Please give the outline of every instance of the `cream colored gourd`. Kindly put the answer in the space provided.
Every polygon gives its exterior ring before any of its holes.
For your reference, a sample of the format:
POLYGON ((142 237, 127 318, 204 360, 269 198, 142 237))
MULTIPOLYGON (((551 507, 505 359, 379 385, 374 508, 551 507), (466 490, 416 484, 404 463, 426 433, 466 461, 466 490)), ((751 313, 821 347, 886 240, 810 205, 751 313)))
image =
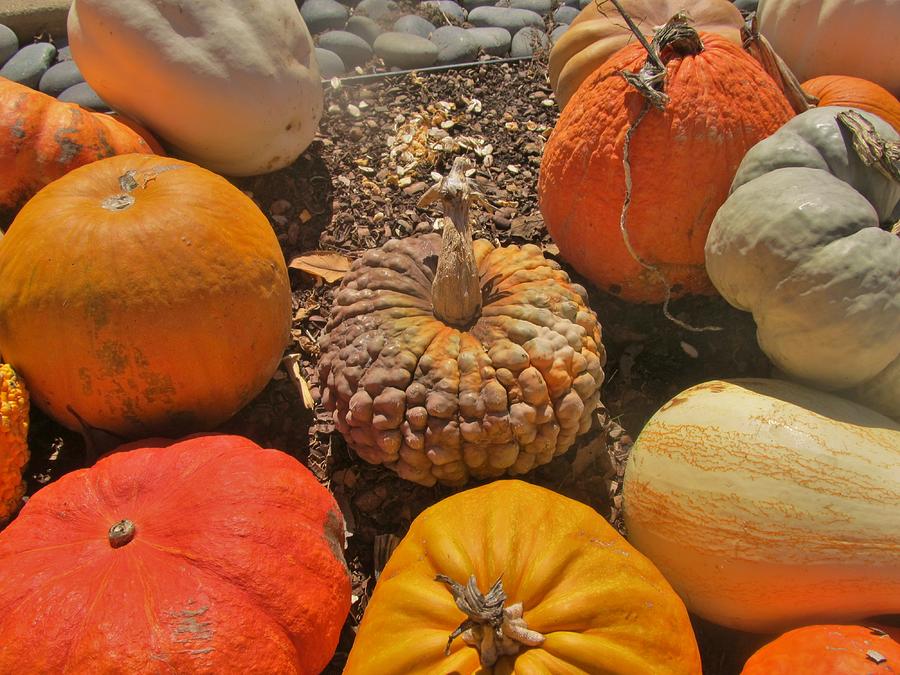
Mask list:
POLYGON ((323 94, 312 40, 294 0, 269 0, 249 6, 244 0, 74 0, 69 13, 68 34, 73 57, 88 82, 109 105, 151 128, 177 155, 224 175, 260 175, 281 168, 295 160, 313 140, 322 111, 323 94))
POLYGON ((681 393, 662 407, 648 422, 635 443, 626 468, 624 488, 625 521, 631 543, 655 563, 692 612, 721 625, 753 632, 774 632, 806 624, 851 621, 900 611, 900 425, 855 403, 784 381, 748 379, 702 383, 681 393))
MULTIPOLYGON (((726 300, 737 308, 753 312, 759 345, 786 375, 822 389, 840 391, 893 418, 900 419, 900 238, 878 225, 888 223, 900 197, 900 183, 863 163, 852 146, 851 134, 840 126, 836 116, 849 108, 823 107, 803 112, 753 148, 745 155, 731 187, 732 193, 715 216, 705 245, 706 266, 710 279, 726 300)), ((857 110, 885 140, 900 139, 891 126, 873 114, 857 110)))
POLYGON ((863 78, 881 85, 896 95, 900 94, 900 60, 897 49, 897 37, 900 32, 900 0, 760 0, 758 7, 759 29, 801 82, 819 75, 849 75, 863 78))

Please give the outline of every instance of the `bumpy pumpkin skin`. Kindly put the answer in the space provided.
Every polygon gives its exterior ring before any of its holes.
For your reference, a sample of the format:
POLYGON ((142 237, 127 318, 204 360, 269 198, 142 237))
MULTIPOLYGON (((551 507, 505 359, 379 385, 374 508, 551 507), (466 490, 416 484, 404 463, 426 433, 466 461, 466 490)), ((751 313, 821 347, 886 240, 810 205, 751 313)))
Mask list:
POLYGON ((284 257, 267 219, 249 198, 221 177, 186 162, 147 155, 123 155, 74 170, 37 194, 22 210, 0 245, 0 350, 29 384, 33 402, 66 426, 80 431, 83 423, 129 438, 209 430, 227 419, 263 389, 277 367, 289 337, 292 304, 284 257), (124 193, 119 178, 134 170, 133 204, 117 211, 115 201, 124 193))
POLYGON ((900 671, 900 645, 881 631, 862 626, 818 625, 800 628, 786 633, 757 651, 747 662, 740 675, 893 675, 900 671), (867 655, 871 651, 877 652, 886 661, 878 663, 867 655))
POLYGON ((389 242, 381 249, 367 251, 353 266, 335 297, 335 306, 321 348, 320 377, 324 385, 323 403, 349 444, 366 461, 385 464, 404 478, 428 485, 436 483, 463 484, 472 476, 482 478, 524 473, 566 451, 579 433, 589 430, 598 401, 605 357, 598 320, 588 306, 585 292, 534 245, 497 249, 485 240, 474 241, 483 305, 480 318, 466 331, 449 326, 434 317, 431 295, 434 267, 442 243, 439 235, 428 235, 389 242))
POLYGON ((74 0, 69 11, 67 29, 72 54, 89 84, 109 105, 148 127, 177 155, 224 175, 243 176, 268 173, 292 163, 312 142, 322 113, 323 91, 311 37, 294 0, 269 0, 248 5, 247 0, 218 0, 214 2, 184 2, 180 0, 74 0))
POLYGON ((848 75, 863 78, 878 84, 900 96, 900 59, 896 58, 896 38, 900 23, 900 2, 894 0, 760 0, 758 7, 759 28, 800 81, 823 75, 848 75))
POLYGON ((6 522, 21 504, 21 499, 25 491, 25 483, 22 474, 29 457, 27 438, 29 419, 29 396, 23 382, 8 364, 0 363, 0 525, 6 522))
MULTIPOLYGON (((701 33, 704 50, 697 55, 668 61, 666 91, 671 98, 664 112, 650 108, 631 138, 629 153, 633 188, 625 226, 637 255, 658 268, 672 287, 672 296, 714 293, 703 266, 703 249, 709 226, 719 206, 726 200, 731 180, 746 151, 794 115, 782 93, 755 60, 721 36, 701 33)), ((543 153, 539 184, 540 208, 548 229, 566 260, 597 286, 632 302, 663 302, 666 284, 630 256, 620 231, 620 219, 626 191, 622 156, 626 130, 637 119, 645 99, 617 73, 621 70, 637 71, 646 59, 646 51, 638 44, 622 49, 584 82, 562 113, 543 153)))
POLYGON ((91 112, 72 103, 65 103, 25 86, 0 77, 0 191, 0 230, 9 225, 19 208, 41 188, 75 168, 117 154, 154 152, 141 136, 108 115, 91 112))
POLYGON ((343 520, 334 499, 299 462, 282 452, 261 448, 245 438, 222 435, 198 436, 173 441, 154 439, 124 446, 89 469, 74 472, 35 493, 0 539, 0 672, 77 673, 239 672, 285 674, 318 674, 332 656, 350 604, 350 582, 343 558, 343 520), (134 538, 115 549, 110 545, 109 528, 125 518, 135 524, 134 538))
POLYGON ((877 84, 861 78, 837 75, 823 75, 802 83, 802 88, 819 99, 818 106, 842 106, 855 108, 874 113, 893 126, 896 131, 900 132, 900 103, 895 96, 877 84))
POLYGON ((900 611, 900 446, 900 424, 855 403, 786 381, 758 379, 704 382, 681 392, 654 414, 638 436, 626 466, 623 497, 625 521, 630 542, 658 567, 692 612, 718 624, 750 632, 771 633, 814 623, 852 621, 900 611))
MULTIPOLYGON (((748 152, 734 179, 731 195, 717 212, 706 243, 706 265, 711 279, 724 298, 735 307, 754 313, 760 347, 784 373, 820 388, 843 391, 884 414, 900 420, 900 239, 878 226, 888 222, 900 198, 900 185, 873 168, 865 166, 853 150, 851 139, 835 119, 846 107, 822 107, 803 112, 748 152)), ((859 111, 887 141, 900 139, 891 126, 873 114, 859 111)))
POLYGON ((698 651, 688 616, 682 603, 656 569, 591 508, 545 489, 521 481, 503 480, 459 493, 427 509, 416 519, 384 568, 369 602, 344 672, 348 675, 423 675, 442 672, 470 675, 545 673, 635 675, 658 672, 699 675, 701 669, 698 651), (523 602, 527 627, 545 634, 544 644, 501 659, 493 668, 481 668, 477 650, 456 637, 449 656, 443 655, 448 636, 465 618, 444 585, 433 580, 440 573, 463 583, 474 573, 483 592, 501 575, 509 604, 523 602))
MULTIPOLYGON (((560 108, 564 108, 581 83, 620 49, 635 42, 635 37, 613 5, 608 2, 590 2, 582 10, 550 52, 549 79, 560 108)), ((655 29, 663 25, 679 11, 686 10, 692 19, 692 26, 699 31, 719 34, 738 47, 742 45, 741 30, 744 22, 739 10, 728 0, 623 0, 621 4, 643 34, 651 39, 655 29)))

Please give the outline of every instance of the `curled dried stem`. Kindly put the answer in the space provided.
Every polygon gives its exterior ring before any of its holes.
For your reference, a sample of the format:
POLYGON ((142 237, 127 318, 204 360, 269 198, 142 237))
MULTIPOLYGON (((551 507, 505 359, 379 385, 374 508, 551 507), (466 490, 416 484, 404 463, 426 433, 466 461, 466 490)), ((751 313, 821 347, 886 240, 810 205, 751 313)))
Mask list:
POLYGON ((445 652, 449 655, 452 641, 460 635, 465 642, 479 651, 481 666, 492 667, 501 656, 517 654, 522 646, 538 646, 545 641, 544 635, 528 628, 523 616, 524 609, 522 602, 504 608, 506 598, 501 579, 497 579, 486 595, 482 594, 473 574, 465 586, 444 575, 439 575, 434 579, 447 585, 457 606, 468 618, 449 636, 445 652))
POLYGON ((839 125, 850 132, 854 150, 864 164, 875 169, 887 178, 900 183, 900 141, 888 141, 879 134, 871 122, 854 110, 847 110, 837 114, 836 118, 839 125))
POLYGON ((418 207, 425 207, 438 200, 442 203, 445 219, 441 249, 432 286, 432 304, 435 317, 449 325, 466 329, 479 317, 482 304, 480 278, 474 254, 471 225, 468 214, 470 203, 487 203, 483 195, 476 190, 466 174, 473 167, 467 158, 460 156, 455 159, 450 172, 428 190, 419 200, 418 207))

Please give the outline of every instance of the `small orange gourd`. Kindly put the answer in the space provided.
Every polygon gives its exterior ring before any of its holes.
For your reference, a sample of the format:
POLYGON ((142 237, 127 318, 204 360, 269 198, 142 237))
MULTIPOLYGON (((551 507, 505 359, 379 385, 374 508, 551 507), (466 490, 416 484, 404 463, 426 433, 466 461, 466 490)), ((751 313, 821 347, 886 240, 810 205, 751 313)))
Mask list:
POLYGON ((844 106, 861 109, 876 114, 900 132, 900 103, 896 97, 878 84, 861 78, 841 75, 824 75, 806 81, 801 85, 804 91, 818 98, 818 106, 844 106))

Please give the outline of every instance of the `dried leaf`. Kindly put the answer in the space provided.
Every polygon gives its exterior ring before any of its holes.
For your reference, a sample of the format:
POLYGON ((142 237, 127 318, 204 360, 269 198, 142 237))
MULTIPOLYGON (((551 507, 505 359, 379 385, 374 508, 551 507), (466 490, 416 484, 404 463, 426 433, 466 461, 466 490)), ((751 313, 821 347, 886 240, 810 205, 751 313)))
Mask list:
POLYGON ((342 279, 350 269, 351 263, 350 259, 340 253, 325 251, 310 251, 297 256, 290 261, 289 267, 305 272, 311 275, 322 279, 328 283, 332 283, 342 279))
POLYGON ((288 374, 299 390, 305 408, 312 411, 316 405, 309 385, 302 374, 300 363, 300 354, 293 353, 286 356, 281 360, 288 374))

